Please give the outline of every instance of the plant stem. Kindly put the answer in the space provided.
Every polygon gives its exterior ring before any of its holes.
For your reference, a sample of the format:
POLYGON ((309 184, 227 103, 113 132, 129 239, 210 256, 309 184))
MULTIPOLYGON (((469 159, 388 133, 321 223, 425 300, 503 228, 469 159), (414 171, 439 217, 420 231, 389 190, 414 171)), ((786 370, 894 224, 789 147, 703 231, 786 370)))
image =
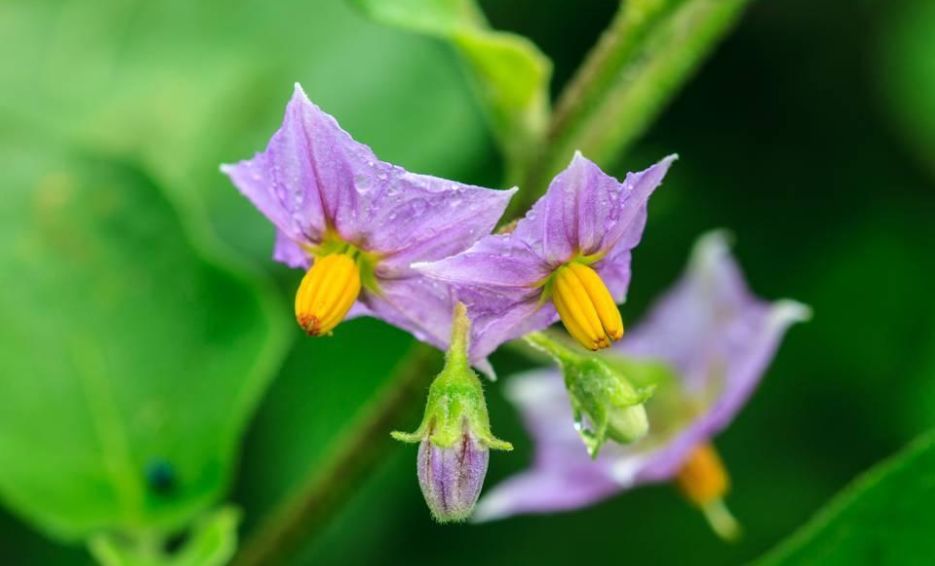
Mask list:
POLYGON ((371 470, 379 464, 394 443, 388 432, 402 424, 398 421, 407 414, 415 411, 424 400, 424 391, 441 367, 441 354, 433 348, 417 342, 399 365, 377 399, 364 409, 348 432, 337 442, 335 452, 326 459, 323 469, 310 475, 307 483, 286 499, 247 541, 233 562, 238 566, 265 566, 282 563, 288 559, 319 531, 330 517, 349 499, 371 470))
POLYGON ((605 167, 613 165, 648 126, 736 21, 749 0, 627 0, 560 97, 550 124, 548 138, 538 157, 527 170, 522 186, 524 190, 513 199, 510 212, 514 214, 527 209, 544 193, 551 178, 569 162, 575 150, 579 150, 588 158, 605 167))

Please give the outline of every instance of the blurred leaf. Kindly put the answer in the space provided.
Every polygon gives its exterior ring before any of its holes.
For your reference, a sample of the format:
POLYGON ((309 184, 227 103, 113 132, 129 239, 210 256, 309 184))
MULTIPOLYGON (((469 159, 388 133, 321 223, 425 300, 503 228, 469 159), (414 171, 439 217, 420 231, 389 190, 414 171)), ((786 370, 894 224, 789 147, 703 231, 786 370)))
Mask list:
MULTIPOLYGON (((0 64, 0 112, 18 126, 50 133, 93 151, 132 159, 180 204, 203 207, 215 230, 239 250, 268 265, 273 230, 218 171, 218 164, 247 157, 264 145, 279 124, 294 82, 301 81, 309 95, 359 140, 372 146, 380 157, 419 172, 462 179, 476 173, 476 164, 489 150, 482 117, 463 88, 463 81, 442 50, 427 50, 422 39, 368 24, 343 1, 284 0, 272 4, 257 0, 235 2, 220 8, 215 3, 184 0, 65 2, 57 0, 10 0, 0 3, 0 35, 22 52, 0 64), (417 85, 431 85, 429 96, 412 96, 417 85)), ((470 179, 486 185, 487 179, 470 179)))
MULTIPOLYGON (((519 167, 529 159, 544 135, 549 113, 548 85, 551 74, 551 62, 528 39, 511 33, 492 31, 474 0, 350 0, 374 21, 446 39, 454 45, 465 62, 484 106, 493 132, 506 156, 509 167, 519 167)), ((508 171, 508 177, 516 174, 508 171)))
POLYGON ((900 453, 872 469, 844 490, 808 524, 762 560, 758 564, 820 564, 824 565, 897 564, 923 563, 935 555, 935 539, 932 535, 931 515, 935 502, 935 433, 928 433, 900 453))
POLYGON ((227 487, 244 426, 283 357, 286 341, 281 307, 265 286, 190 243, 185 224, 153 182, 131 166, 46 151, 23 135, 0 146, 7 182, 0 212, 0 357, 3 361, 0 388, 0 494, 9 506, 56 538, 79 539, 104 530, 157 532, 178 529, 221 497, 227 487))
POLYGON ((885 99, 905 135, 931 172, 935 175, 935 4, 929 0, 916 0, 903 3, 890 19, 883 41, 878 42, 882 50, 880 74, 887 95, 885 99))
POLYGON ((99 563, 105 566, 224 566, 233 556, 237 547, 237 529, 240 519, 240 512, 234 507, 224 507, 202 519, 195 525, 181 549, 174 553, 168 553, 158 548, 148 547, 127 539, 121 539, 108 535, 97 536, 91 541, 90 550, 99 563))

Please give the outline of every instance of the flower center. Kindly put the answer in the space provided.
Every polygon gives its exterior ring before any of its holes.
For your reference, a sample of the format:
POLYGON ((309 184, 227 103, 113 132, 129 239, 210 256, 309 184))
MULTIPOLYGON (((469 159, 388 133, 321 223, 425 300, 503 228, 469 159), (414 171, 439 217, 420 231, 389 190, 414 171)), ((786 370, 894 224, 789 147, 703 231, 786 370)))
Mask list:
POLYGON ((361 289, 361 270, 358 263, 356 249, 348 250, 318 257, 301 281, 295 300, 295 313, 298 324, 311 336, 319 336, 331 332, 344 318, 357 299, 361 289))
POLYGON ((561 266, 553 273, 551 289, 552 300, 566 329, 577 341, 590 350, 596 350, 609 347, 612 341, 619 340, 623 334, 623 323, 618 309, 608 289, 600 277, 591 267, 579 262, 570 262, 561 266))

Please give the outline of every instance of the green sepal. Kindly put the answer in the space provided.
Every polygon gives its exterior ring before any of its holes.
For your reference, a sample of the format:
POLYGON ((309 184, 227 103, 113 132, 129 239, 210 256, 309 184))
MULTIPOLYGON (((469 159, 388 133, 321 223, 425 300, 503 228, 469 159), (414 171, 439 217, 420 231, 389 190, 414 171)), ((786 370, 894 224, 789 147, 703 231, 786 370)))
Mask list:
POLYGON ((651 398, 657 386, 652 376, 661 375, 658 362, 614 358, 600 354, 580 352, 560 340, 539 331, 525 336, 526 342, 551 356, 560 366, 569 395, 577 429, 591 457, 596 457, 608 438, 622 444, 632 442, 648 434, 649 426, 644 403, 651 398), (630 372, 640 377, 639 382, 630 381, 630 372))
POLYGON ((451 447, 460 441, 465 431, 469 431, 477 440, 490 449, 510 451, 514 448, 510 443, 497 438, 491 433, 487 408, 481 381, 471 367, 467 356, 470 323, 463 305, 459 303, 455 309, 451 345, 447 353, 445 365, 430 387, 423 419, 419 427, 412 433, 395 431, 390 434, 394 439, 409 443, 418 443, 426 439, 441 448, 451 447))

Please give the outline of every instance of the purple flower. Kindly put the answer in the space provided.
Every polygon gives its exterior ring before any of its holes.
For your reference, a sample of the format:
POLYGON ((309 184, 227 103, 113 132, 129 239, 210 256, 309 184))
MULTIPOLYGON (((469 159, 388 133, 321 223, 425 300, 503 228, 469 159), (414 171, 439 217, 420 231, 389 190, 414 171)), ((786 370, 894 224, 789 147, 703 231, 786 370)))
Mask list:
POLYGON ((648 198, 662 180, 675 156, 668 157, 643 172, 628 174, 623 184, 605 174, 594 164, 578 153, 567 168, 553 180, 547 192, 509 233, 486 236, 465 252, 437 262, 416 264, 415 268, 453 286, 460 299, 467 304, 476 330, 471 358, 483 358, 502 343, 550 325, 560 317, 571 335, 591 350, 607 347, 624 333, 617 305, 624 300, 630 278, 630 251, 639 243, 646 220, 648 198))
POLYGON ((726 477, 715 454, 708 451, 708 441, 726 427, 747 400, 771 360, 787 327, 810 316, 806 306, 787 300, 770 303, 754 297, 747 288, 722 233, 715 232, 700 239, 684 277, 653 307, 646 320, 626 336, 607 357, 647 363, 665 362, 675 379, 661 386, 646 404, 651 427, 648 435, 629 445, 607 445, 596 460, 590 459, 573 426, 569 398, 559 372, 549 369, 533 371, 509 380, 507 393, 519 409, 535 441, 535 460, 532 468, 501 483, 479 502, 476 519, 489 520, 522 513, 538 513, 581 508, 643 483, 667 481, 675 477, 695 484, 685 490, 690 497, 711 498, 727 490, 726 477))
POLYGON ((328 334, 342 319, 362 315, 374 316, 411 332, 417 338, 444 349, 452 328, 450 318, 454 302, 448 287, 409 268, 411 263, 439 260, 465 250, 493 229, 515 190, 497 191, 408 172, 399 167, 380 161, 367 146, 353 140, 333 118, 309 101, 298 83, 279 130, 273 135, 265 151, 237 164, 221 166, 236 186, 277 228, 273 258, 292 267, 308 269, 296 297, 297 322, 311 335, 328 334))

